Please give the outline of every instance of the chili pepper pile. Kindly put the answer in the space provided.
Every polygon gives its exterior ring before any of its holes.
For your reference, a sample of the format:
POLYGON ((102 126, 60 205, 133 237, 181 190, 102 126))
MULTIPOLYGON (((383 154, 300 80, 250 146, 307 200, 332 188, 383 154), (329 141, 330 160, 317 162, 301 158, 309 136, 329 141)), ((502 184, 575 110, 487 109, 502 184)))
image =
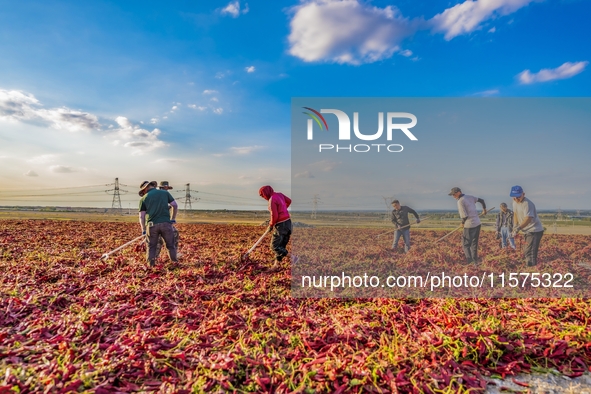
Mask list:
MULTIPOLYGON (((291 297, 289 260, 282 262, 284 270, 269 270, 273 255, 266 244, 253 252, 247 266, 238 258, 247 246, 252 245, 260 234, 247 225, 179 224, 181 251, 180 266, 169 266, 167 257, 161 257, 155 270, 147 270, 142 243, 127 249, 103 262, 100 255, 134 238, 138 224, 5 220, 0 222, 0 393, 93 391, 97 393, 151 391, 190 393, 216 391, 261 392, 366 392, 387 393, 484 392, 488 375, 505 377, 537 368, 554 368, 569 376, 580 376, 591 366, 591 310, 589 300, 552 298, 540 299, 303 299, 291 297)), ((576 258, 590 261, 589 236, 551 236, 542 244, 540 259, 576 258)), ((497 244, 492 234, 482 238, 483 249, 497 244)), ((445 232, 428 232, 424 237, 441 237, 445 232)), ((448 256, 444 250, 432 252, 448 256)), ((448 243, 437 247, 452 248, 448 243)), ((376 254, 370 247, 366 253, 376 254)))

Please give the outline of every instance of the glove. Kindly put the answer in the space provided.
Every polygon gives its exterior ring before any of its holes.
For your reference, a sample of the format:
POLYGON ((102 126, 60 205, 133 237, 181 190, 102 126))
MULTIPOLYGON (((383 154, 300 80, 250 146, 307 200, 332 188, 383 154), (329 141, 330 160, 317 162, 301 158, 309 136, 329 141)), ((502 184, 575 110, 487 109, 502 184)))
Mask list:
POLYGON ((269 225, 271 226, 268 227, 268 231, 269 233, 273 232, 274 226, 269 225))
POLYGON ((421 222, 419 218, 417 218, 416 221, 417 225, 418 224, 421 222))
POLYGON ((519 227, 515 227, 513 230, 512 235, 512 237, 514 237, 519 233, 521 229, 519 227))
POLYGON ((170 224, 176 224, 176 220, 174 219, 173 218, 170 222, 172 223, 170 224))
POLYGON ((144 231, 146 230, 142 231, 142 235, 146 235, 146 231, 144 231))

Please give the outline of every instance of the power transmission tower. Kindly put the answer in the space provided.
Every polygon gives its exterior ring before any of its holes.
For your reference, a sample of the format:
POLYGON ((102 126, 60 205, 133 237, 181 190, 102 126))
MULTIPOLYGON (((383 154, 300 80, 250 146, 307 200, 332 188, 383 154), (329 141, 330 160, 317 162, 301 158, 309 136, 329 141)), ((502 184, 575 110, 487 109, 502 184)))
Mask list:
POLYGON ((314 219, 318 218, 317 217, 317 209, 319 202, 320 204, 320 199, 318 194, 315 194, 312 200, 313 205, 313 209, 311 214, 311 218, 314 219))
POLYGON ((563 216, 561 208, 559 207, 557 215, 557 220, 561 221, 563 220, 563 216))
POLYGON ((124 190, 120 189, 120 186, 126 186, 128 185, 120 184, 118 178, 115 178, 115 182, 110 184, 105 185, 108 186, 114 185, 113 189, 106 190, 105 192, 110 193, 108 192, 113 192, 112 207, 111 209, 114 211, 118 211, 119 214, 122 215, 122 207, 121 202, 120 193, 127 193, 127 190, 124 190))
POLYGON ((383 197, 386 208, 386 212, 384 217, 384 221, 389 221, 391 216, 392 209, 392 205, 391 205, 393 198, 394 197, 389 197, 381 196, 383 197))
POLYGON ((190 188, 190 184, 188 183, 186 184, 184 210, 186 215, 187 207, 189 208, 187 209, 192 209, 191 200, 190 188))
POLYGON ((186 183, 185 194, 184 212, 185 216, 187 213, 187 209, 192 210, 192 201, 199 201, 200 199, 191 196, 191 192, 199 193, 198 192, 197 190, 191 190, 190 187, 190 183, 186 183))

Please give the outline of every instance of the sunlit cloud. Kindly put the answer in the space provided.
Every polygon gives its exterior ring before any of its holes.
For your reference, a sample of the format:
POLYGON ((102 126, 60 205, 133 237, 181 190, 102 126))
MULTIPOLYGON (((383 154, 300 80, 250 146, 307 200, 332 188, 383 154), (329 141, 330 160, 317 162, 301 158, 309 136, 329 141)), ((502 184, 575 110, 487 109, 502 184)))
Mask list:
POLYGON ((49 167, 50 171, 56 173, 72 173, 77 171, 73 168, 73 167, 61 165, 54 165, 49 167))
POLYGON ((401 15, 398 9, 392 6, 381 8, 368 5, 357 0, 319 0, 307 2, 291 8, 293 15, 290 24, 291 31, 288 38, 290 46, 289 53, 307 62, 315 62, 322 61, 355 65, 374 62, 387 58, 400 49, 399 44, 404 38, 413 34, 418 25, 401 15))
POLYGON ((220 12, 223 15, 227 15, 232 17, 233 18, 237 18, 241 14, 245 14, 249 12, 249 8, 248 4, 245 4, 241 9, 240 1, 236 0, 237 1, 232 1, 225 6, 227 7, 222 8, 220 12))
POLYGON ((50 109, 43 108, 40 102, 31 94, 25 92, 13 90, 4 90, 0 89, 0 120, 18 122, 37 123, 49 126, 55 129, 64 130, 71 132, 97 130, 101 127, 96 116, 85 112, 71 109, 66 107, 50 109))
POLYGON ((111 139, 114 145, 121 145, 132 150, 132 154, 137 155, 144 154, 158 148, 168 146, 158 138, 161 132, 158 128, 154 128, 151 132, 138 126, 133 124, 130 120, 125 117, 119 116, 115 119, 119 127, 111 131, 107 138, 111 139))
POLYGON ((51 163, 56 161, 58 157, 58 155, 52 154, 43 154, 45 155, 36 156, 31 158, 27 160, 28 163, 35 164, 46 164, 51 163))
POLYGON ((469 33, 481 28, 483 22, 493 18, 510 14, 528 5, 535 0, 467 0, 462 3, 453 6, 434 16, 429 22, 434 32, 443 32, 445 40, 450 40, 457 36, 469 33))
POLYGON ((546 82, 554 80, 570 78, 584 71, 589 62, 587 61, 575 62, 577 63, 566 62, 557 68, 551 69, 543 69, 536 73, 531 73, 530 70, 525 70, 516 76, 521 84, 531 84, 541 82, 546 82))

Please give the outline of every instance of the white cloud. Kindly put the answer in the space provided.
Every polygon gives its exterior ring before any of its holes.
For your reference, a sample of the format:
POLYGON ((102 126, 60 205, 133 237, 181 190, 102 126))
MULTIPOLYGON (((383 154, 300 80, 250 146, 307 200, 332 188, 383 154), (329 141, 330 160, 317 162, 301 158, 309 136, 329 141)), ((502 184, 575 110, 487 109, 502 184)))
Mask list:
POLYGON ((203 111, 207 109, 207 107, 203 106, 199 106, 195 104, 189 104, 188 107, 194 109, 201 111, 203 111))
POLYGON ((459 35, 466 34, 471 32, 480 28, 482 22, 496 17, 510 14, 534 1, 535 0, 466 0, 466 1, 445 10, 441 13, 434 16, 429 22, 432 25, 433 31, 445 33, 444 38, 450 40, 459 35))
POLYGON ((320 171, 328 172, 332 171, 341 164, 343 163, 341 162, 337 162, 329 160, 324 160, 310 164, 310 167, 316 169, 320 171))
POLYGON ((25 176, 32 177, 37 177, 38 175, 37 173, 32 170, 27 171, 29 172, 24 173, 25 176))
POLYGON ((247 66, 249 67, 245 67, 245 71, 248 73, 252 73, 255 72, 255 66, 247 66))
POLYGON ((175 104, 171 109, 171 111, 176 111, 178 108, 177 104, 176 106, 175 104))
POLYGON ((388 6, 384 8, 374 7, 362 4, 357 0, 315 0, 296 6, 291 9, 294 14, 290 23, 291 32, 288 38, 290 45, 289 53, 307 62, 325 61, 346 64, 356 64, 369 63, 391 57, 399 48, 400 41, 414 32, 418 26, 402 16, 396 7, 388 6))
POLYGON ((312 173, 308 171, 303 171, 305 172, 298 173, 293 176, 296 178, 314 178, 314 174, 313 176, 312 173))
POLYGON ((230 150, 233 153, 240 155, 246 155, 262 149, 265 147, 261 146, 255 145, 255 146, 235 147, 231 147, 230 150))
POLYGON ((219 93, 215 90, 211 90, 207 89, 203 91, 203 95, 204 94, 206 95, 213 94, 219 93))
POLYGON ((132 154, 139 155, 149 152, 155 149, 167 146, 164 142, 159 139, 161 132, 158 128, 155 128, 151 131, 144 129, 139 126, 135 125, 125 117, 120 116, 115 119, 120 128, 112 129, 107 138, 112 139, 114 145, 118 145, 122 143, 124 147, 132 149, 132 154))
POLYGON ((405 57, 409 57, 412 56, 413 52, 407 49, 402 51, 401 50, 400 55, 401 55, 405 57))
POLYGON ((0 89, 0 120, 11 121, 35 122, 48 125, 53 128, 72 132, 96 130, 100 129, 100 125, 96 116, 88 113, 76 110, 70 109, 66 107, 50 109, 44 109, 38 100, 31 94, 19 91, 11 90, 12 91, 0 89))
POLYGON ((217 102, 219 101, 217 97, 212 97, 210 100, 210 101, 217 102))
POLYGON ((221 108, 214 108, 213 111, 215 114, 221 115, 223 112, 224 111, 223 108, 219 107, 221 108))
POLYGON ((231 2, 227 4, 227 6, 222 9, 221 9, 220 13, 223 15, 228 15, 234 18, 237 18, 241 13, 245 14, 249 12, 249 9, 248 4, 244 4, 246 5, 241 10, 240 1, 236 0, 237 1, 231 1, 231 2))
POLYGON ((57 155, 53 154, 45 154, 28 159, 27 162, 34 164, 47 164, 55 161, 58 157, 57 155))
POLYGON ((49 167, 50 171, 56 173, 72 173, 77 171, 73 168, 73 167, 61 165, 55 165, 49 167))
MULTIPOLYGON (((14 90, 10 91, 0 89, 0 120, 12 122, 31 122, 62 130, 66 130, 71 132, 92 130, 102 132, 105 138, 110 139, 114 145, 121 144, 125 147, 131 148, 133 154, 141 154, 167 145, 159 139, 160 130, 156 128, 151 131, 146 130, 139 126, 134 125, 127 117, 120 116, 115 119, 118 128, 112 124, 105 128, 100 127, 97 116, 92 114, 70 109, 65 107, 53 109, 44 109, 39 101, 31 94, 14 90)), ((57 155, 43 155, 32 158, 26 161, 35 164, 46 164, 56 161, 57 155)), ((52 166, 54 172, 70 172, 71 168, 62 166, 52 166)), ((173 103, 172 111, 177 110, 182 103, 173 103)), ((150 122, 154 125, 159 119, 153 117, 150 122)))
POLYGON ((156 163, 173 163, 171 164, 178 163, 182 163, 187 161, 187 160, 175 158, 162 158, 156 160, 156 163))
POLYGON ((487 97, 499 94, 501 92, 497 89, 489 89, 491 90, 487 90, 475 93, 474 96, 478 96, 487 97))
POLYGON ((557 68, 551 69, 543 69, 536 73, 531 73, 530 70, 525 70, 516 76, 521 84, 530 84, 540 82, 545 82, 560 79, 565 79, 570 78, 584 71, 589 62, 587 61, 575 62, 577 63, 566 62, 557 68))
POLYGON ((487 31, 490 33, 492 33, 496 32, 496 27, 493 27, 487 31))

